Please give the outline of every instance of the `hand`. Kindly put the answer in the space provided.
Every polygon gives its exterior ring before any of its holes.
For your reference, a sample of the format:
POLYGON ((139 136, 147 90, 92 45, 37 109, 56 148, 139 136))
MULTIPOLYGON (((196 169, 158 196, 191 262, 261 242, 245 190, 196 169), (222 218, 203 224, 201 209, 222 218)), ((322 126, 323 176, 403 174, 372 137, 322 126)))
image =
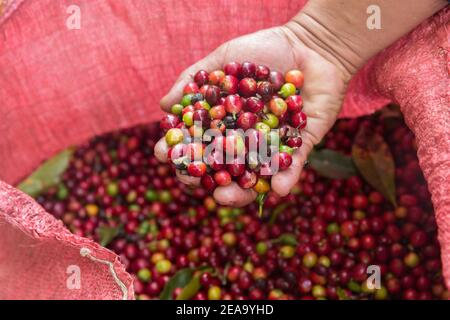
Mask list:
MULTIPOLYGON (((302 91, 304 102, 303 110, 307 116, 307 127, 302 131, 303 145, 294 152, 292 165, 286 170, 278 173, 272 177, 271 184, 272 190, 281 196, 287 195, 298 180, 308 154, 315 144, 319 143, 324 136, 334 123, 340 110, 349 76, 338 67, 336 62, 331 62, 307 46, 299 37, 299 32, 294 33, 291 28, 288 25, 264 30, 229 41, 218 48, 202 60, 185 70, 170 91, 161 101, 161 106, 165 111, 169 111, 171 106, 180 101, 184 85, 192 80, 192 76, 199 70, 203 69, 210 71, 223 68, 226 63, 233 61, 243 62, 248 61, 266 65, 272 70, 286 72, 292 69, 300 69, 304 74, 305 82, 302 91)), ((223 205, 236 206, 244 206, 255 200, 257 194, 252 190, 243 190, 235 182, 230 185, 216 188, 214 195, 216 201, 223 205)), ((167 161, 167 145, 162 138, 155 147, 155 153, 160 160, 167 161)), ((193 185, 199 184, 199 178, 188 177, 177 173, 178 178, 185 183, 193 185)))

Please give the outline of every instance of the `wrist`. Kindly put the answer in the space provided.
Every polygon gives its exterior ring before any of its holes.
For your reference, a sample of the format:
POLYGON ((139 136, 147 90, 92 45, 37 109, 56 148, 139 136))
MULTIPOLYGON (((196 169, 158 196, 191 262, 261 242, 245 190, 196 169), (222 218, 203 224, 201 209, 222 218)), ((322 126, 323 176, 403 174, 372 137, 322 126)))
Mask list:
POLYGON ((349 38, 345 39, 335 31, 338 24, 344 23, 340 21, 335 21, 322 17, 316 17, 308 12, 307 8, 283 26, 288 29, 302 45, 304 45, 317 53, 337 67, 341 71, 343 80, 347 83, 360 67, 365 63, 366 59, 365 54, 356 48, 354 41, 350 46, 348 43, 349 38), (329 26, 333 23, 333 27, 329 26))

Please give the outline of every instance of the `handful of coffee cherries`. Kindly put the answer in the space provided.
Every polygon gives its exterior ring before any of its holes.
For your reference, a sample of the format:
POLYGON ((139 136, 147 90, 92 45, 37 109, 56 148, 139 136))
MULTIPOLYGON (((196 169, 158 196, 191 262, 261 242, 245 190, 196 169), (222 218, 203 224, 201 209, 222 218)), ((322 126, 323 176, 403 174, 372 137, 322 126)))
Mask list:
POLYGON ((225 186, 235 180, 242 189, 252 188, 262 197, 271 189, 270 184, 271 177, 279 171, 284 170, 290 167, 294 150, 302 145, 301 131, 307 125, 307 117, 302 111, 303 102, 300 92, 304 82, 303 73, 299 70, 291 70, 284 74, 271 70, 266 66, 248 62, 229 62, 222 69, 209 72, 201 69, 194 75, 193 80, 184 87, 181 102, 171 107, 171 111, 160 121, 160 127, 165 133, 165 139, 168 146, 168 161, 183 173, 201 179, 201 185, 211 192, 218 186, 225 186))

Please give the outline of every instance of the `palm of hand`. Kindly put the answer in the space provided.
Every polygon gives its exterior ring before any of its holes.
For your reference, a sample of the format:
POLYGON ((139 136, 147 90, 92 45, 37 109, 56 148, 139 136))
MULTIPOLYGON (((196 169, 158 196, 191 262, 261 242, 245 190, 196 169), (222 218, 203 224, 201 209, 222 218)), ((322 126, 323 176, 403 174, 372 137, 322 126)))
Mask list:
MULTIPOLYGON (((314 145, 318 143, 335 122, 341 106, 345 90, 345 82, 337 67, 304 45, 287 29, 283 27, 279 27, 261 31, 235 39, 222 45, 208 56, 183 72, 169 94, 161 100, 161 104, 164 110, 168 110, 170 106, 180 100, 182 89, 187 82, 191 81, 193 74, 200 69, 211 70, 221 69, 228 61, 250 61, 268 66, 273 70, 284 72, 293 69, 299 69, 303 72, 305 79, 302 95, 304 102, 303 110, 307 116, 308 124, 302 132, 303 145, 295 152, 292 165, 287 170, 277 173, 272 179, 272 189, 281 196, 287 195, 298 179, 307 155, 314 145)), ((252 190, 242 190, 234 183, 229 186, 217 188, 214 193, 216 200, 224 205, 242 206, 247 204, 255 199, 256 193, 252 190)), ((183 182, 196 184, 199 180, 178 176, 183 182)), ((157 148, 162 147, 163 141, 157 148)))

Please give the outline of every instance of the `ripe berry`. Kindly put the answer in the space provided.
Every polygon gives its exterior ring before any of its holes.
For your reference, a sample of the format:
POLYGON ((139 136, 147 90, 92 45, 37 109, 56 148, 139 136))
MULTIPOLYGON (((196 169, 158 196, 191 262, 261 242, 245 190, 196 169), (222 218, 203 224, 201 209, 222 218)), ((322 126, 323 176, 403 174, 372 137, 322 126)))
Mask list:
POLYGON ((284 83, 284 78, 283 74, 277 71, 271 71, 270 73, 269 80, 273 86, 274 90, 276 91, 280 90, 281 87, 284 83))
POLYGON ((162 119, 160 122, 160 128, 164 131, 168 131, 168 130, 176 127, 180 121, 178 117, 176 115, 172 114, 166 114, 162 119))
POLYGON ((258 113, 262 111, 264 107, 264 102, 260 99, 257 97, 251 97, 247 99, 245 103, 245 109, 250 112, 254 113, 258 113))
POLYGON ((278 160, 280 170, 285 170, 290 167, 290 166, 292 163, 292 156, 289 154, 285 152, 280 152, 274 155, 278 160))
POLYGON ((218 186, 225 186, 230 184, 231 182, 231 176, 229 172, 225 170, 221 170, 214 173, 214 179, 218 186))
POLYGON ((201 184, 205 189, 209 191, 213 191, 216 187, 217 184, 216 183, 213 177, 207 174, 206 174, 202 176, 201 180, 201 184))
POLYGON ((220 88, 214 85, 210 85, 212 86, 208 86, 204 95, 207 102, 211 105, 215 105, 217 104, 221 94, 220 88))
POLYGON ((299 137, 292 137, 287 140, 287 145, 292 148, 297 148, 301 147, 302 143, 302 138, 298 136, 299 137))
POLYGON ((194 80, 197 84, 200 87, 208 83, 209 79, 209 74, 208 72, 204 70, 201 70, 197 72, 194 77, 194 80))
POLYGON ((226 111, 224 106, 222 105, 216 105, 209 110, 209 115, 210 115, 212 119, 219 119, 219 120, 223 119, 226 115, 226 111))
POLYGON ((238 118, 236 123, 238 127, 244 129, 242 130, 246 130, 254 127, 257 121, 257 117, 254 113, 250 112, 244 112, 243 114, 242 112, 238 118))
POLYGON ((256 173, 252 171, 246 170, 245 170, 243 174, 237 179, 238 183, 241 188, 246 189, 252 188, 254 187, 256 183, 258 178, 256 173))
POLYGON ((297 112, 293 114, 292 115, 290 121, 291 121, 291 125, 296 128, 301 129, 305 128, 307 123, 307 118, 304 112, 297 112))
POLYGON ((238 95, 230 95, 226 97, 224 104, 225 110, 229 113, 234 114, 234 115, 238 113, 242 110, 243 106, 243 102, 240 96, 238 95))
POLYGON ((270 82, 266 81, 262 81, 257 83, 257 94, 265 101, 269 101, 275 91, 274 87, 270 82))
POLYGON ((196 125, 198 125, 198 122, 200 122, 200 126, 204 128, 208 128, 210 125, 211 119, 210 121, 210 116, 208 111, 204 109, 199 109, 201 110, 195 110, 193 113, 193 120, 196 125))
POLYGON ((254 63, 250 62, 243 62, 241 66, 241 68, 239 76, 241 78, 251 78, 255 76, 256 69, 256 65, 254 63))
POLYGON ((270 102, 269 106, 272 113, 278 116, 280 116, 286 112, 287 110, 287 105, 285 101, 283 99, 279 98, 273 98, 270 102))
POLYGON ((239 81, 235 76, 231 75, 227 75, 223 77, 219 84, 221 90, 227 94, 236 94, 238 90, 238 87, 239 81))
POLYGON ((186 84, 184 88, 183 89, 183 95, 192 94, 198 93, 199 91, 199 87, 195 82, 191 82, 191 83, 186 84))
POLYGON ((188 174, 194 177, 202 177, 206 172, 206 164, 202 162, 198 161, 197 161, 190 163, 187 168, 188 174))
POLYGON ((209 111, 211 107, 210 106, 205 100, 199 100, 201 101, 196 101, 194 104, 194 110, 200 110, 204 109, 208 111, 209 111))
POLYGON ((226 164, 227 171, 229 172, 231 176, 237 177, 241 175, 245 172, 245 164, 240 162, 240 159, 236 158, 230 163, 226 164))
POLYGON ((300 89, 303 85, 304 81, 304 77, 302 72, 299 70, 291 70, 287 72, 285 76, 285 81, 289 83, 292 83, 296 88, 300 89))
POLYGON ((238 86, 238 90, 241 96, 245 97, 249 97, 255 95, 257 90, 257 85, 256 81, 252 78, 245 78, 241 80, 240 79, 238 86))
POLYGON ((225 76, 225 73, 221 70, 215 70, 209 74, 209 83, 213 85, 218 85, 222 80, 225 76))
POLYGON ((256 80, 260 81, 268 79, 268 78, 270 74, 270 70, 267 66, 263 65, 259 65, 256 67, 255 76, 256 80))
POLYGON ((258 179, 254 187, 252 188, 258 193, 265 193, 269 191, 270 189, 270 185, 266 180, 262 178, 258 178, 258 179))
POLYGON ((295 113, 301 111, 303 103, 303 100, 301 96, 299 95, 289 95, 291 96, 287 97, 285 101, 286 101, 287 105, 289 111, 295 113))
POLYGON ((231 75, 235 77, 237 77, 240 75, 241 71, 242 68, 240 63, 236 62, 229 62, 231 63, 227 63, 224 67, 224 71, 226 75, 231 75))

